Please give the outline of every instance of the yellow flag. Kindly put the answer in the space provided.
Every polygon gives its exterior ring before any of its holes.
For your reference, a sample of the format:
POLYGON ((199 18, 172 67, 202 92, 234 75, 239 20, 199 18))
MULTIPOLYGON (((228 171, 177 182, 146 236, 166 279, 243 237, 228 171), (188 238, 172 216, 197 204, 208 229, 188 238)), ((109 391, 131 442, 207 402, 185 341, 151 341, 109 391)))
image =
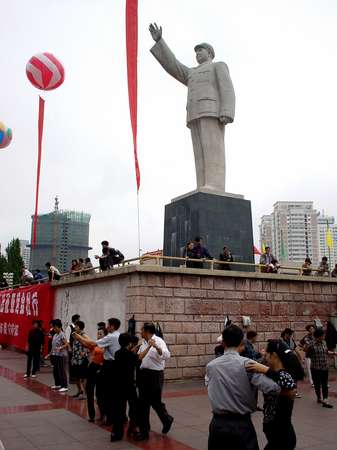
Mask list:
POLYGON ((333 240, 332 235, 330 229, 327 229, 326 236, 326 243, 329 249, 332 249, 333 247, 333 240))
POLYGON ((266 252, 265 245, 264 241, 263 243, 262 241, 262 246, 261 250, 263 254, 266 252))

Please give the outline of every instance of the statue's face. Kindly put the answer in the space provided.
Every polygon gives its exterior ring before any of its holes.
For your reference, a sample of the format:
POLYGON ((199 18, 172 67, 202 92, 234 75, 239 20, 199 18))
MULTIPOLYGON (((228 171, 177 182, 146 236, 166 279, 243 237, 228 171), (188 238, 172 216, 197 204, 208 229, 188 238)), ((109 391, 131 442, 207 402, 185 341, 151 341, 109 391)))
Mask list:
POLYGON ((199 65, 200 64, 201 64, 210 60, 211 60, 211 57, 208 51, 204 48, 198 47, 196 50, 196 59, 199 65))

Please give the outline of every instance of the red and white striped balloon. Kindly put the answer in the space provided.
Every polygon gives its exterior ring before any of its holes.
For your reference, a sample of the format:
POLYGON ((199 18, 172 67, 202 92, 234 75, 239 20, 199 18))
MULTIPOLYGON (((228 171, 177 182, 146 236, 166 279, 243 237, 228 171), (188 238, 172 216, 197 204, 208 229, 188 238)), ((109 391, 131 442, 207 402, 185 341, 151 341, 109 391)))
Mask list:
POLYGON ((55 89, 61 85, 64 82, 65 74, 64 68, 60 61, 51 53, 44 52, 34 55, 28 62, 26 68, 26 73, 29 80, 36 88, 47 91, 55 89))

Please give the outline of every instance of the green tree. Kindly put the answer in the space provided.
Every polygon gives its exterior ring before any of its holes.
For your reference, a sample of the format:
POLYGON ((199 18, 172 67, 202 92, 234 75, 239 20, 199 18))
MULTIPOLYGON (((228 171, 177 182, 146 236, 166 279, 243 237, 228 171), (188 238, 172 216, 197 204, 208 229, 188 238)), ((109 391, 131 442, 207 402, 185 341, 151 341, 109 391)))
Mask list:
POLYGON ((0 255, 0 282, 3 278, 3 273, 6 272, 7 272, 7 260, 5 256, 1 254, 0 255))
POLYGON ((8 245, 6 249, 7 257, 7 272, 13 272, 14 276, 13 280, 14 284, 19 284, 21 279, 22 271, 24 264, 23 260, 20 253, 20 243, 19 239, 13 239, 8 245))

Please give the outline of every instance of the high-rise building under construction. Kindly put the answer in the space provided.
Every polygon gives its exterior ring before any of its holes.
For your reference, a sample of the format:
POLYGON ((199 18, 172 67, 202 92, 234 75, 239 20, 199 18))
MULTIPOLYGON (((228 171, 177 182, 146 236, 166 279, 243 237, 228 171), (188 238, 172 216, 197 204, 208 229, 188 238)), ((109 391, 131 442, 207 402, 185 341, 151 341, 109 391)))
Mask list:
MULTIPOLYGON (((30 266, 32 270, 39 269, 44 272, 46 271, 45 263, 49 262, 54 265, 63 273, 69 271, 72 259, 85 258, 88 256, 89 245, 89 230, 90 214, 75 211, 59 210, 58 204, 58 200, 56 197, 54 211, 46 214, 42 214, 38 216, 37 225, 36 243, 31 252, 31 262, 30 266)), ((33 217, 32 215, 32 233, 33 231, 33 217)))

